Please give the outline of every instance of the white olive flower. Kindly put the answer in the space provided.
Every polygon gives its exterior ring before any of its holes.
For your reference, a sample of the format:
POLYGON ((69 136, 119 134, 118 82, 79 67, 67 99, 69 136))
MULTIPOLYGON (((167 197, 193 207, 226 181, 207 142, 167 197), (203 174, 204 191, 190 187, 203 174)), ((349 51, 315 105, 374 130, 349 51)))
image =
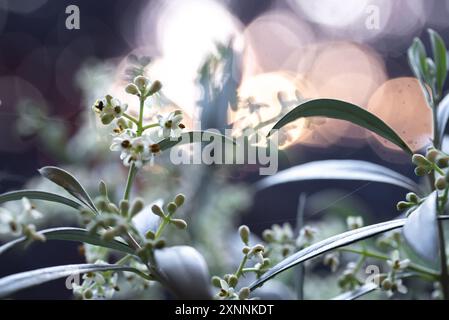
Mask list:
POLYGON ((317 229, 310 226, 304 226, 300 231, 299 235, 296 241, 296 245, 301 248, 310 245, 313 241, 318 230, 317 229))
POLYGON ((115 118, 119 118, 123 116, 123 113, 127 110, 128 106, 128 105, 124 103, 122 104, 120 100, 115 98, 114 98, 110 100, 110 106, 115 117, 115 118))
POLYGON ((0 207, 0 234, 6 234, 11 233, 15 235, 20 234, 21 232, 21 226, 17 221, 15 216, 10 211, 0 207))
POLYGON ((22 216, 21 218, 26 220, 33 219, 39 219, 43 217, 43 214, 37 210, 36 209, 34 205, 30 202, 28 198, 24 197, 22 199, 23 211, 22 216))
POLYGON ((410 260, 408 259, 400 260, 400 258, 399 251, 395 250, 392 254, 390 260, 387 260, 387 264, 391 267, 393 271, 401 271, 407 268, 410 264, 410 260))
POLYGON ((157 117, 160 128, 160 133, 163 138, 178 138, 181 134, 184 127, 181 123, 182 119, 183 119, 181 111, 172 112, 165 116, 158 115, 157 117))
POLYGON ((358 216, 348 216, 346 220, 347 226, 349 230, 354 230, 363 227, 364 224, 363 219, 362 217, 358 216))
POLYGON ((397 279, 393 281, 389 278, 388 278, 383 281, 381 285, 382 289, 386 291, 388 297, 391 297, 396 293, 406 294, 408 291, 407 287, 403 284, 402 279, 397 279))

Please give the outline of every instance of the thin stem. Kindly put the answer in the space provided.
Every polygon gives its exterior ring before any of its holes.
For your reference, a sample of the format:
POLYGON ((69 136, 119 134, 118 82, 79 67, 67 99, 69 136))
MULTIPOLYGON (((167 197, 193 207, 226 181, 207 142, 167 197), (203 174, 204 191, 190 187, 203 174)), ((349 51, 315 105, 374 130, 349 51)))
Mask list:
POLYGON ((128 174, 127 182, 123 198, 125 200, 129 200, 131 188, 133 184, 135 175, 136 175, 137 169, 134 163, 135 162, 131 163, 130 168, 128 174))
POLYGON ((243 273, 244 267, 245 266, 248 259, 248 257, 249 256, 245 255, 240 264, 235 274, 235 275, 238 279, 243 273))
POLYGON ((165 219, 164 217, 158 228, 155 234, 155 240, 156 240, 161 236, 163 231, 167 225, 168 225, 170 221, 169 217, 166 217, 165 219))
POLYGON ((140 100, 140 106, 139 111, 140 109, 139 116, 137 132, 137 136, 141 136, 143 131, 143 113, 145 97, 143 97, 141 96, 139 100, 140 100))
POLYGON ((139 123, 137 119, 133 117, 132 116, 125 113, 124 112, 123 117, 124 117, 129 120, 136 124, 138 124, 139 123))
POLYGON ((150 124, 142 127, 142 132, 148 129, 153 128, 159 126, 159 124, 157 123, 152 123, 154 124, 150 124))

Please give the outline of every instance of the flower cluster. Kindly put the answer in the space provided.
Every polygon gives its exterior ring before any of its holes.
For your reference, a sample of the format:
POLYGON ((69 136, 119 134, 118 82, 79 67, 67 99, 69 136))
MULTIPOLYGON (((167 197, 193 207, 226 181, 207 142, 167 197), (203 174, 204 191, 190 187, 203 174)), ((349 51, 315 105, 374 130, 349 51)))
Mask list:
MULTIPOLYGON (((82 276, 82 284, 73 283, 72 286, 75 297, 79 299, 111 299, 114 293, 120 289, 117 285, 118 274, 111 271, 105 272, 97 272, 93 273, 91 272, 87 273, 82 276)), ((95 264, 107 264, 103 261, 99 260, 95 264)))
POLYGON ((25 236, 29 241, 45 241, 45 236, 37 232, 34 224, 33 223, 34 221, 39 219, 43 216, 30 201, 28 198, 24 197, 22 199, 22 211, 18 214, 12 212, 4 208, 0 207, 0 234, 4 234, 21 235, 25 236))
POLYGON ((134 117, 127 113, 128 105, 123 103, 109 95, 96 101, 92 108, 98 115, 101 121, 105 125, 110 125, 115 119, 115 125, 112 134, 114 136, 109 150, 120 152, 120 158, 125 166, 135 165, 138 169, 147 163, 153 163, 155 155, 161 153, 160 142, 165 139, 175 139, 179 138, 185 126, 181 122, 183 118, 181 110, 177 110, 164 115, 156 115, 157 120, 153 123, 147 124, 143 124, 144 103, 147 98, 159 92, 163 85, 158 81, 151 82, 147 77, 140 75, 134 78, 133 82, 128 84, 125 89, 127 93, 138 97, 140 102, 140 110, 137 118, 134 117))

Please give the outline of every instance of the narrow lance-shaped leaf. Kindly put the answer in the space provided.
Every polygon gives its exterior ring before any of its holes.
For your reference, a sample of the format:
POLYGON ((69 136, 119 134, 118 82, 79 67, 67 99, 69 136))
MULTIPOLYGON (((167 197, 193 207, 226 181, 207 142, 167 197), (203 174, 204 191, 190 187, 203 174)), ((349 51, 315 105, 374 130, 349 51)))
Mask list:
POLYGON ((442 94, 444 85, 447 75, 447 52, 445 44, 443 40, 439 34, 430 28, 428 31, 429 33, 433 54, 434 60, 436 67, 436 78, 437 90, 438 94, 442 94))
POLYGON ((134 268, 108 264, 75 264, 73 265, 68 265, 45 268, 19 273, 1 278, 0 281, 0 297, 6 297, 17 291, 27 288, 45 283, 54 280, 83 273, 105 271, 126 271, 133 272, 140 275, 142 274, 140 271, 134 268))
POLYGON ((385 183, 401 187, 415 192, 420 193, 420 189, 418 185, 410 179, 392 170, 382 166, 365 161, 351 160, 325 160, 321 161, 312 162, 290 168, 280 172, 272 176, 267 177, 258 182, 257 186, 261 189, 270 187, 276 185, 292 182, 310 180, 324 179, 337 180, 355 180, 385 183))
POLYGON ((311 245, 288 257, 270 269, 265 273, 250 286, 251 290, 253 290, 271 278, 280 273, 296 265, 329 251, 346 246, 353 243, 388 231, 402 227, 407 219, 400 219, 398 220, 393 220, 345 232, 331 237, 311 245))
POLYGON ((436 261, 438 258, 438 247, 437 224, 437 193, 433 191, 427 198, 417 209, 413 211, 407 219, 403 229, 404 238, 407 242, 417 254, 429 261, 436 261))
POLYGON ((236 144, 232 139, 225 136, 216 132, 208 131, 193 131, 189 132, 182 133, 180 137, 176 138, 168 138, 163 140, 158 143, 162 152, 175 146, 180 145, 201 142, 208 142, 213 139, 216 141, 215 139, 221 139, 223 144, 228 143, 236 144))
POLYGON ((31 199, 38 200, 44 200, 58 203, 66 205, 75 209, 79 209, 84 206, 77 202, 68 198, 52 193, 43 191, 35 190, 20 190, 14 191, 4 193, 0 195, 0 204, 6 202, 11 201, 20 200, 24 197, 31 199))
POLYGON ((95 206, 92 200, 88 194, 80 183, 73 175, 66 171, 60 168, 51 166, 47 166, 39 169, 39 173, 46 178, 65 189, 68 192, 87 206, 95 212, 98 211, 95 206))
POLYGON ((440 103, 437 110, 438 126, 438 128, 439 140, 441 144, 443 142, 444 134, 446 128, 448 123, 449 117, 449 95, 447 95, 440 103))
POLYGON ((410 154, 412 154, 411 150, 398 134, 382 120, 373 114, 367 111, 362 108, 350 103, 338 100, 328 99, 317 99, 305 102, 292 110, 277 122, 270 132, 270 136, 274 131, 272 130, 277 130, 294 121, 301 118, 314 117, 324 117, 348 121, 371 131, 377 134, 391 142, 410 154))
POLYGON ((424 45, 419 38, 415 38, 411 46, 408 50, 408 60, 411 68, 413 72, 417 78, 425 95, 427 101, 431 101, 431 94, 428 89, 426 82, 429 77, 428 66, 426 61, 427 55, 424 45))
MULTIPOLYGON (((108 241, 103 240, 99 235, 89 233, 87 230, 79 228, 64 227, 62 228, 53 228, 40 231, 38 232, 45 236, 46 240, 57 240, 74 241, 86 243, 111 249, 125 253, 130 254, 135 254, 134 250, 124 243, 116 240, 108 241)), ((0 247, 0 255, 13 248, 14 247, 27 242, 27 237, 21 237, 5 244, 0 247)))

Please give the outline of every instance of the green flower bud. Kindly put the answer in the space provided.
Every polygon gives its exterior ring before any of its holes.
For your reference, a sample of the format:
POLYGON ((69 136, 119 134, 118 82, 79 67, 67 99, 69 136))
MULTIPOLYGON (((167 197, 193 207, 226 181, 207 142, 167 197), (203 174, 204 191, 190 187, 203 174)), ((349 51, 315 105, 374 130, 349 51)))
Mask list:
POLYGON ((93 292, 89 289, 88 289, 84 292, 83 297, 83 298, 89 300, 90 298, 91 300, 93 296, 93 292))
POLYGON ((116 231, 115 229, 111 229, 106 231, 102 234, 102 239, 106 241, 112 241, 116 235, 116 231))
POLYGON ((155 238, 155 234, 152 230, 148 230, 145 235, 145 238, 149 240, 154 240, 155 238))
POLYGON ((133 95, 138 95, 139 93, 139 89, 135 84, 131 83, 127 85, 125 89, 126 92, 133 95))
POLYGON ((107 207, 109 212, 116 213, 116 214, 120 214, 120 211, 114 203, 108 203, 108 206, 107 207))
POLYGON ((129 208, 129 201, 127 200, 121 200, 119 204, 120 210, 120 212, 123 217, 127 217, 128 216, 129 208))
POLYGON ((157 205, 153 205, 151 208, 152 212, 156 215, 162 218, 166 217, 165 216, 161 208, 157 205))
POLYGON ((172 215, 176 212, 177 206, 174 202, 170 202, 169 204, 168 202, 167 209, 168 213, 171 215, 172 215))
POLYGON ((384 280, 383 280, 381 284, 382 289, 386 291, 390 290, 392 287, 393 283, 388 278, 384 280))
POLYGON ((411 203, 417 204, 419 202, 419 198, 415 193, 411 192, 406 195, 406 200, 411 203))
POLYGON ((177 228, 182 230, 187 228, 187 222, 182 219, 174 219, 170 220, 170 222, 171 223, 177 227, 177 228))
POLYGON ((241 239, 244 244, 248 245, 249 241, 250 230, 249 229, 246 225, 243 225, 239 227, 239 234, 241 239))
POLYGON ((95 203, 97 208, 101 211, 107 211, 108 209, 108 205, 106 201, 102 198, 98 198, 94 201, 97 203, 95 203))
POLYGON ((438 190, 442 190, 446 189, 447 185, 446 179, 442 177, 441 177, 437 179, 435 183, 435 188, 438 190))
POLYGON ((442 168, 445 169, 443 168, 448 168, 449 166, 449 157, 445 156, 440 158, 437 160, 437 163, 438 167, 442 168))
POLYGON ((161 90, 162 86, 161 82, 157 80, 153 82, 148 92, 148 95, 152 95, 156 93, 161 90))
POLYGON ((238 294, 240 300, 245 300, 249 298, 250 293, 250 289, 248 287, 244 287, 242 288, 241 288, 238 294))
POLYGON ((425 168, 420 166, 420 167, 415 168, 415 170, 414 171, 417 176, 421 177, 427 175, 429 172, 429 170, 425 168))
MULTIPOLYGON (((145 250, 151 251, 152 250, 154 246, 154 242, 150 241, 144 244, 146 245, 144 246, 145 250)), ((148 236, 148 233, 147 234, 148 236)))
POLYGON ((409 202, 401 201, 397 203, 396 207, 398 211, 402 211, 410 207, 412 205, 409 202))
POLYGON ((144 203, 142 199, 140 198, 136 198, 133 203, 130 212, 130 217, 132 217, 134 216, 142 210, 144 206, 144 203))
POLYGON ((108 198, 108 192, 107 187, 104 181, 102 179, 99 184, 99 191, 100 195, 101 195, 106 198, 108 198))
POLYGON ((435 149, 431 148, 433 149, 428 150, 428 153, 427 151, 426 156, 427 160, 433 163, 434 163, 439 155, 439 151, 435 149))
POLYGON ((107 125, 111 123, 114 119, 115 118, 113 114, 111 114, 107 113, 109 114, 105 114, 101 117, 101 121, 103 125, 107 125))
POLYGON ((218 276, 214 276, 211 278, 211 282, 213 286, 217 288, 221 288, 221 280, 218 276))
POLYGON ((422 155, 420 154, 414 154, 412 158, 412 162, 417 166, 428 166, 430 164, 428 159, 422 155))
POLYGON ((274 232, 271 230, 264 230, 262 236, 265 241, 269 243, 273 241, 274 239, 274 232))
POLYGON ((147 85, 148 85, 149 81, 149 79, 143 76, 138 76, 134 79, 134 83, 142 93, 145 90, 147 85))
POLYGON ((156 241, 155 245, 154 245, 156 249, 161 249, 165 247, 166 243, 167 242, 163 239, 160 239, 156 241))
POLYGON ((236 287, 238 283, 238 279, 235 275, 231 275, 230 277, 229 275, 228 281, 227 281, 229 285, 229 286, 234 288, 236 287))
POLYGON ((245 256, 246 255, 250 252, 251 248, 247 246, 246 246, 242 248, 242 252, 245 256))
POLYGON ((263 261, 262 266, 265 267, 269 266, 270 262, 270 259, 268 258, 264 258, 263 261))
POLYGON ((264 252, 264 248, 265 249, 263 245, 259 244, 258 244, 254 246, 253 245, 252 251, 255 253, 264 252))
POLYGON ((183 194, 179 194, 175 197, 174 202, 177 206, 177 207, 181 207, 184 203, 185 199, 185 196, 183 194))

